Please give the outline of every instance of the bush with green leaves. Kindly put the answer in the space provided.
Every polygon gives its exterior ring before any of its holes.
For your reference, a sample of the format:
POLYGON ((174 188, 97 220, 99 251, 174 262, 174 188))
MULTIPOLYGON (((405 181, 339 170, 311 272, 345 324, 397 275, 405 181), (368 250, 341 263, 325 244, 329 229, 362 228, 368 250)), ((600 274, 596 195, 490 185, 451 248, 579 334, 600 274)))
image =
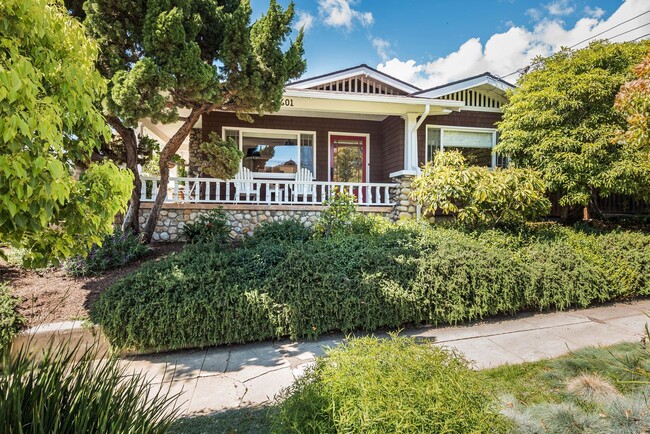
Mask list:
POLYGON ((105 334, 116 347, 168 349, 248 342, 289 336, 293 338, 313 338, 333 330, 348 332, 423 323, 434 324, 452 324, 523 311, 560 310, 650 295, 650 235, 632 231, 605 232, 586 227, 567 228, 557 225, 532 226, 509 231, 495 229, 470 231, 413 223, 409 225, 386 225, 382 222, 368 230, 324 238, 315 237, 302 241, 286 241, 270 238, 266 242, 244 243, 239 248, 225 250, 211 243, 190 245, 181 253, 154 263, 148 263, 106 290, 92 306, 91 319, 102 326, 105 334))
POLYGON ((550 201, 545 195, 545 185, 540 177, 531 169, 508 168, 491 170, 487 167, 469 166, 460 151, 447 151, 436 154, 433 161, 426 164, 423 168, 422 174, 414 179, 412 185, 412 198, 434 215, 439 210, 446 214, 454 214, 461 223, 471 226, 485 225, 490 226, 520 224, 546 215, 550 210, 550 201))
POLYGON ((18 308, 20 304, 20 300, 17 298, 12 296, 10 289, 5 283, 0 283, 0 354, 3 354, 4 349, 9 347, 14 337, 26 324, 26 319, 19 313, 18 308))
POLYGON ((225 213, 221 207, 206 213, 199 214, 195 221, 187 224, 181 230, 182 234, 188 243, 192 244, 199 243, 224 243, 228 238, 230 231, 230 226, 225 213))
POLYGON ((315 226, 315 233, 322 237, 326 237, 337 234, 350 232, 352 222, 358 213, 356 207, 356 197, 352 194, 344 190, 335 190, 330 197, 322 203, 326 207, 321 213, 318 221, 315 226))
POLYGON ((97 353, 95 345, 85 349, 65 342, 46 348, 36 361, 23 349, 15 356, 5 355, 0 373, 0 424, 6 434, 39 433, 119 433, 146 434, 165 433, 178 412, 173 407, 178 397, 165 393, 163 387, 153 385, 141 374, 133 374, 116 358, 105 358, 100 362, 96 359, 102 355, 97 353))
POLYGON ((286 391, 279 409, 273 416, 273 432, 299 433, 423 433, 481 433, 504 432, 508 425, 504 417, 500 416, 494 400, 476 373, 469 369, 467 361, 458 354, 434 345, 429 341, 419 342, 412 338, 393 336, 389 339, 378 339, 374 337, 356 338, 327 351, 326 356, 318 359, 315 366, 286 391))
POLYGON ((250 237, 245 241, 249 245, 271 242, 305 242, 313 235, 313 231, 297 220, 293 219, 289 219, 277 222, 265 222, 258 226, 250 237))
POLYGON ((94 245, 90 250, 86 256, 77 256, 68 260, 64 266, 67 273, 76 277, 102 274, 103 272, 127 265, 148 254, 152 249, 148 246, 143 244, 139 236, 131 232, 123 232, 117 227, 112 234, 105 237, 101 245, 94 245))

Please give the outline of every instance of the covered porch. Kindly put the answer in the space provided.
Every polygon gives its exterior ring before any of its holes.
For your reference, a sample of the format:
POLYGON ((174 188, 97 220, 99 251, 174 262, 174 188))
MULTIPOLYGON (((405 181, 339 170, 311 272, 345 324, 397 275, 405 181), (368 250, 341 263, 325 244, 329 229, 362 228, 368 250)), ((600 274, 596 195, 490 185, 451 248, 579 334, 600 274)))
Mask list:
MULTIPOLYGON (((392 183, 336 182, 309 180, 275 179, 223 180, 212 178, 188 177, 174 177, 169 179, 165 203, 191 204, 288 205, 315 206, 320 205, 337 191, 354 195, 357 205, 365 207, 382 206, 395 206, 394 190, 400 184, 392 183)), ((160 187, 158 177, 142 176, 141 202, 145 203, 154 201, 160 187)))
MULTIPOLYGON (((427 116, 448 114, 460 109, 463 102, 410 96, 377 94, 358 94, 307 89, 287 88, 280 111, 262 116, 252 115, 253 123, 242 121, 230 112, 214 111, 203 116, 180 151, 189 161, 189 177, 171 177, 167 189, 166 203, 277 205, 319 206, 336 191, 344 191, 354 196, 358 207, 392 207, 400 205, 399 189, 401 180, 415 175, 418 170, 418 129, 427 116), (202 153, 199 144, 209 140, 210 134, 217 134, 224 139, 230 139, 237 143, 244 156, 238 173, 234 179, 226 180, 205 177, 201 172, 202 153)), ((153 135, 162 142, 176 130, 178 125, 157 125, 145 120, 140 125, 146 134, 153 135)), ((160 188, 158 177, 143 176, 142 203, 152 202, 160 188)))

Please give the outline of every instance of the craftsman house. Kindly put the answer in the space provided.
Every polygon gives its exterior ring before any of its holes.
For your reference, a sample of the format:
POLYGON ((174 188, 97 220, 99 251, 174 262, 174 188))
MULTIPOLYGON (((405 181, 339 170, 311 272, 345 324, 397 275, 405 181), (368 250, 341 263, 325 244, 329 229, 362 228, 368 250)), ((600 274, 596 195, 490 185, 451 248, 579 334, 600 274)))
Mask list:
MULTIPOLYGON (((365 65, 362 65, 290 83, 286 86, 280 111, 262 116, 253 115, 254 123, 239 120, 234 113, 215 111, 203 116, 179 151, 189 164, 189 178, 172 178, 168 191, 168 203, 221 204, 226 209, 253 210, 268 206, 275 210, 307 211, 319 206, 335 188, 345 189, 355 195, 360 208, 403 217, 413 215, 414 207, 404 201, 399 191, 435 152, 458 148, 475 164, 493 167, 502 166, 506 161, 491 152, 497 141, 496 122, 500 120, 507 90, 514 86, 488 73, 424 90, 365 65), (201 157, 199 145, 212 131, 237 142, 244 155, 240 171, 233 180, 219 180, 202 177, 199 167, 201 157)), ((164 142, 178 126, 154 124, 145 120, 140 124, 141 132, 164 142)), ((157 179, 144 177, 143 202, 151 201, 157 190, 157 179)))

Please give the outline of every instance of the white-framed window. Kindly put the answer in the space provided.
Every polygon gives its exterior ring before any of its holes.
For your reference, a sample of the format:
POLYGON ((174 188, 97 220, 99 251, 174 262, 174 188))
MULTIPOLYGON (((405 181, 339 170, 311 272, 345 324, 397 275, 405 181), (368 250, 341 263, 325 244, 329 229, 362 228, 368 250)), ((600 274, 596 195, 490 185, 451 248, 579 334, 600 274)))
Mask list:
POLYGON ((282 178, 293 179, 300 168, 305 168, 311 172, 315 180, 316 174, 316 133, 312 131, 301 131, 266 129, 227 127, 223 127, 222 135, 224 139, 231 138, 236 142, 243 153, 242 166, 247 168, 253 172, 253 176, 257 178, 282 178))
POLYGON ((493 150, 498 140, 498 134, 497 129, 465 127, 457 127, 433 125, 427 125, 426 132, 426 160, 427 162, 432 160, 436 152, 443 152, 446 150, 458 150, 463 154, 469 164, 492 168, 499 167, 507 167, 508 161, 506 157, 494 153, 493 150))

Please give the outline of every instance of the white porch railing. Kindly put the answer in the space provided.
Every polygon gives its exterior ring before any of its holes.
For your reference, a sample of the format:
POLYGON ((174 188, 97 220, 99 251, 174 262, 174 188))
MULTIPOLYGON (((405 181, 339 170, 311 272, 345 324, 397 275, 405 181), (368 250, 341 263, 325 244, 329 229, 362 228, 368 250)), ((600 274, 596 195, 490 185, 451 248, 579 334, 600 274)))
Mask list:
MULTIPOLYGON (((315 181, 309 182, 279 179, 275 180, 223 180, 212 178, 174 178, 170 177, 167 189, 166 202, 189 203, 295 205, 320 205, 336 191, 345 191, 355 196, 357 205, 362 206, 392 206, 395 202, 391 199, 390 190, 398 185, 390 183, 360 183, 315 181)), ((141 202, 153 202, 159 189, 159 177, 152 177, 142 176, 141 202)))

